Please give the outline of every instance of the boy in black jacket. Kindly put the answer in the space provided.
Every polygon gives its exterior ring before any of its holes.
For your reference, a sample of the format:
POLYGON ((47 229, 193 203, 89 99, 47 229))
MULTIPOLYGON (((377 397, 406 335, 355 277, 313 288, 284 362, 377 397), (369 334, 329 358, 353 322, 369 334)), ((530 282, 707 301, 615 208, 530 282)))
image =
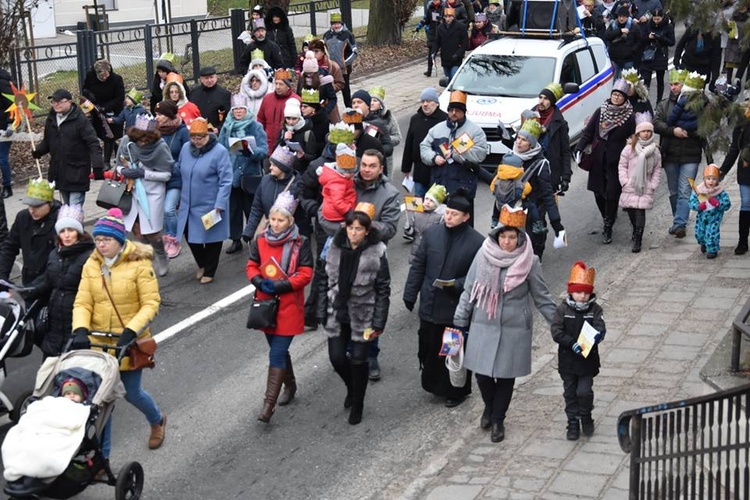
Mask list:
POLYGON ((568 296, 557 308, 551 327, 552 339, 559 344, 558 355, 558 369, 564 385, 565 412, 568 420, 566 436, 568 440, 579 440, 581 428, 585 436, 591 436, 594 432, 594 423, 591 415, 593 408, 593 379, 599 372, 600 362, 597 344, 603 340, 606 332, 602 308, 596 302, 596 297, 593 293, 595 274, 595 268, 587 268, 583 262, 578 261, 573 265, 568 282, 568 296), (579 343, 579 337, 585 321, 596 330, 591 350, 585 355, 587 348, 584 342, 579 343))

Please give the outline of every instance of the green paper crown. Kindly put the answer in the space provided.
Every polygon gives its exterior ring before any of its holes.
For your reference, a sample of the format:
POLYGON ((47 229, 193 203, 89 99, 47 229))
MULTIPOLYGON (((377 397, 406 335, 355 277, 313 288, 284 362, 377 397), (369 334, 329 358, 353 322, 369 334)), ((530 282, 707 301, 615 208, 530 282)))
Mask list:
POLYGON ((433 184, 427 192, 425 196, 429 196, 435 200, 438 204, 442 204, 445 200, 447 196, 447 192, 446 188, 442 185, 437 184, 433 184))
POLYGON ((136 104, 140 104, 143 99, 143 93, 139 91, 135 88, 133 88, 125 95, 128 97, 136 104))
POLYGON ((316 89, 309 89, 305 88, 302 90, 301 101, 304 104, 320 104, 320 100, 319 91, 316 89))
POLYGON ((543 132, 543 128, 541 124, 535 119, 527 119, 524 123, 520 130, 528 132, 538 139, 543 132))
POLYGON ((692 72, 687 75, 684 84, 687 86, 697 90, 702 90, 705 85, 706 77, 696 72, 692 72))
POLYGON ((622 71, 620 77, 631 83, 636 83, 640 78, 638 70, 634 68, 630 68, 622 71))
POLYGON ((340 122, 335 125, 331 125, 329 129, 329 142, 333 144, 350 144, 354 142, 355 138, 355 131, 353 126, 340 122))
POLYGON ((561 84, 560 83, 552 82, 545 86, 544 88, 550 90, 555 97, 556 100, 559 100, 563 95, 563 89, 561 84))
POLYGON ((51 183, 44 179, 40 178, 29 181, 26 197, 41 200, 47 202, 52 202, 54 197, 55 183, 51 183))
POLYGON ((369 90, 369 94, 370 94, 372 98, 377 98, 382 102, 384 102, 385 98, 385 87, 383 86, 375 86, 369 90))
POLYGON ((342 22, 342 16, 341 12, 332 12, 330 15, 330 23, 341 22, 342 22))
POLYGON ((175 54, 169 52, 165 52, 160 55, 157 59, 158 60, 166 60, 174 64, 176 62, 177 58, 175 54))
POLYGON ((264 52, 260 49, 254 49, 251 53, 251 61, 259 59, 264 60, 264 52))
POLYGON ((687 70, 681 69, 683 70, 673 69, 669 71, 669 83, 684 83, 688 73, 687 70))

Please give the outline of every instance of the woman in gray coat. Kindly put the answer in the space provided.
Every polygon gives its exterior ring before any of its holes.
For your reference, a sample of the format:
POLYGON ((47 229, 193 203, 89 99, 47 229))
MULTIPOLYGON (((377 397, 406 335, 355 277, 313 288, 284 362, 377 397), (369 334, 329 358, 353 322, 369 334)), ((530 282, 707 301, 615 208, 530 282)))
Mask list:
POLYGON ((501 442, 504 438, 504 420, 512 397, 515 378, 528 375, 531 371, 531 356, 533 327, 531 302, 551 324, 556 308, 543 277, 540 263, 525 232, 525 213, 519 210, 511 212, 506 205, 501 210, 500 223, 489 235, 474 259, 465 281, 464 289, 454 316, 454 326, 468 329, 464 365, 475 373, 485 406, 480 425, 484 430, 492 427, 491 442, 501 442))

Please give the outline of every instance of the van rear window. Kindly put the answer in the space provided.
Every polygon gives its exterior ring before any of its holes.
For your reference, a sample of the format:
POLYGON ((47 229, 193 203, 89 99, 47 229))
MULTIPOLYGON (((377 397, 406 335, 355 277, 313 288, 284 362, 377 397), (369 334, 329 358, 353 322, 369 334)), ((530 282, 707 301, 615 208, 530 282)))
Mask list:
POLYGON ((556 58, 503 55, 472 54, 457 74, 449 90, 460 90, 473 95, 530 98, 536 97, 541 89, 554 80, 556 58))

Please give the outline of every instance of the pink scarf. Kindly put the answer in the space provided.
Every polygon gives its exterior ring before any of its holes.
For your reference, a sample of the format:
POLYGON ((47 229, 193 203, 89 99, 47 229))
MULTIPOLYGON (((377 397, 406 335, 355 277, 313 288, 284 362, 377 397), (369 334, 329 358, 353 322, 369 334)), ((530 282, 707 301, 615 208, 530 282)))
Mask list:
POLYGON ((486 238, 477 256, 477 265, 475 279, 471 292, 470 298, 472 302, 476 299, 477 306, 486 310, 489 319, 493 319, 496 314, 501 294, 500 287, 500 276, 502 269, 508 268, 502 286, 502 293, 506 293, 512 290, 525 281, 531 269, 534 254, 527 236, 524 243, 511 252, 506 252, 500 249, 498 242, 490 236, 486 238))

